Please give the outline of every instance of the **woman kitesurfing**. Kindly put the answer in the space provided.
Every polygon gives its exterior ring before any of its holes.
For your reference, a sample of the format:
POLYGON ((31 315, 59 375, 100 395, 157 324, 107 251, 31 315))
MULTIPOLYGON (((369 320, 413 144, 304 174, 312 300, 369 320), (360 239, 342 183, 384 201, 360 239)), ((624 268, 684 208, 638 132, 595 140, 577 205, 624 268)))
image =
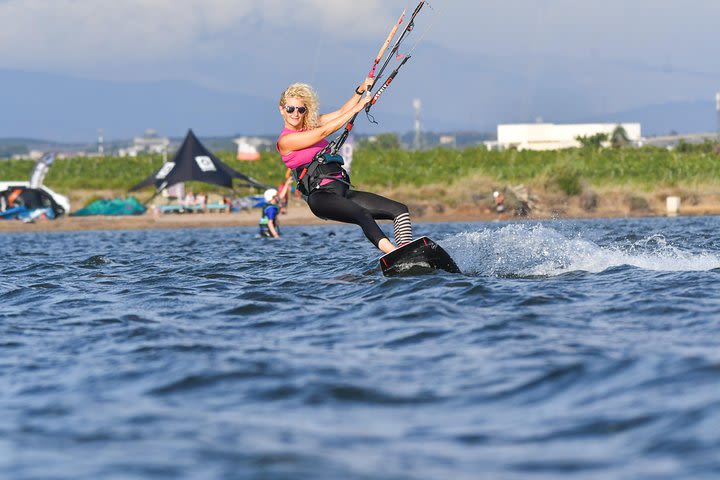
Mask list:
POLYGON ((397 245, 412 241, 411 225, 408 209, 405 205, 373 193, 351 189, 348 175, 337 161, 320 164, 315 156, 330 145, 325 138, 343 127, 348 120, 363 109, 370 100, 370 96, 365 94, 371 81, 362 83, 354 95, 338 110, 322 115, 318 113, 317 95, 309 85, 298 83, 290 85, 280 96, 279 109, 284 121, 284 126, 277 143, 277 148, 286 166, 294 171, 297 178, 306 185, 300 187, 313 214, 321 218, 359 225, 368 239, 385 254, 396 249, 377 224, 376 219, 394 220, 394 234, 397 245))
POLYGON ((295 82, 282 92, 279 103, 279 110, 284 122, 284 127, 278 139, 276 146, 286 166, 290 168, 312 212, 320 218, 359 225, 368 239, 384 253, 392 252, 398 247, 412 242, 412 229, 409 212, 406 205, 373 193, 353 190, 347 172, 342 168, 343 160, 337 153, 347 137, 359 112, 364 109, 368 111, 392 80, 399 69, 410 57, 405 57, 374 97, 369 94, 391 59, 395 56, 402 41, 414 26, 414 18, 426 2, 421 1, 415 9, 408 23, 393 46, 375 77, 375 71, 404 17, 405 11, 393 27, 375 59, 367 77, 355 90, 354 95, 337 110, 326 114, 320 114, 317 95, 310 85, 295 82), (395 245, 391 242, 377 224, 379 219, 392 220, 395 245), (331 144, 325 138, 340 129, 345 129, 331 144))

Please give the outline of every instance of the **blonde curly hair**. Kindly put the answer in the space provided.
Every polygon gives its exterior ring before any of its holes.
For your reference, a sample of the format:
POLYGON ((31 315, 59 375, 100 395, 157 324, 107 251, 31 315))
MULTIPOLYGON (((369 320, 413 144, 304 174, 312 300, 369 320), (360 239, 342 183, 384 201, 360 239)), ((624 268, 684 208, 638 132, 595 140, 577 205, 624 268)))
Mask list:
POLYGON ((302 83, 293 83, 286 90, 282 92, 279 102, 279 106, 284 109, 288 98, 296 98, 302 101, 307 109, 305 116, 303 117, 302 128, 304 130, 315 128, 319 125, 319 100, 317 94, 310 85, 302 83))

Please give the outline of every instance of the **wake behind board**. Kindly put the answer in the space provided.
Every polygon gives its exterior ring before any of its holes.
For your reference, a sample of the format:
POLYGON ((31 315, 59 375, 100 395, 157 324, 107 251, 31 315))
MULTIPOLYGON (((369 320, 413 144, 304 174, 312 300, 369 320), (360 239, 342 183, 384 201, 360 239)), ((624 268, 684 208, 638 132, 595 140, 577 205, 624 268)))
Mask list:
POLYGON ((460 270, 448 253, 433 241, 427 237, 421 237, 391 252, 384 255, 380 258, 380 266, 385 276, 406 275, 413 275, 429 273, 438 270, 444 270, 451 273, 460 273, 460 270))

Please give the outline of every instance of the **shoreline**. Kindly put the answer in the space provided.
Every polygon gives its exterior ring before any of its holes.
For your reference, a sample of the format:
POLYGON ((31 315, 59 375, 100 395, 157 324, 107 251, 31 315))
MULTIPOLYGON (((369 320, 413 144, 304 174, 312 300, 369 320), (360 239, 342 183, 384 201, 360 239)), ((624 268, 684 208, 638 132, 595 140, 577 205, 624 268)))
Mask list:
MULTIPOLYGON (((92 231, 195 228, 252 227, 259 225, 260 212, 257 208, 255 210, 230 213, 208 213, 160 214, 150 211, 144 215, 130 216, 89 216, 83 217, 63 216, 54 220, 41 219, 31 223, 26 223, 19 220, 0 220, 0 233, 92 231)), ((522 221, 564 219, 586 219, 669 216, 666 212, 656 208, 636 211, 619 206, 612 208, 607 207, 594 212, 586 212, 566 204, 565 209, 540 212, 527 216, 515 216, 509 213, 498 214, 489 209, 470 204, 464 204, 454 208, 444 208, 439 211, 424 208, 422 213, 411 210, 412 223, 522 221)), ((291 202, 287 212, 281 216, 281 226, 314 225, 335 224, 339 222, 323 220, 315 217, 304 202, 291 202)), ((713 202, 709 204, 683 206, 677 216, 720 215, 720 204, 713 202)))

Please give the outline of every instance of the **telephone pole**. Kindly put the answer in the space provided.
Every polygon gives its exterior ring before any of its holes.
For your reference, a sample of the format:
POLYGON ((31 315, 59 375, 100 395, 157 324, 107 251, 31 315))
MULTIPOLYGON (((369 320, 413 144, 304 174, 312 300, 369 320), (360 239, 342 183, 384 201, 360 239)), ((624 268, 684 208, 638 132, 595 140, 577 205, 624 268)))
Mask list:
POLYGON ((414 127, 415 134, 413 144, 413 148, 417 150, 421 149, 421 126, 420 121, 421 101, 418 97, 413 100, 413 107, 415 111, 415 129, 414 127))
POLYGON ((717 120, 717 124, 716 129, 717 127, 718 140, 720 140, 720 92, 716 93, 716 104, 717 120))
POLYGON ((101 128, 99 129, 98 130, 98 153, 100 156, 104 156, 104 133, 102 128, 101 128))

